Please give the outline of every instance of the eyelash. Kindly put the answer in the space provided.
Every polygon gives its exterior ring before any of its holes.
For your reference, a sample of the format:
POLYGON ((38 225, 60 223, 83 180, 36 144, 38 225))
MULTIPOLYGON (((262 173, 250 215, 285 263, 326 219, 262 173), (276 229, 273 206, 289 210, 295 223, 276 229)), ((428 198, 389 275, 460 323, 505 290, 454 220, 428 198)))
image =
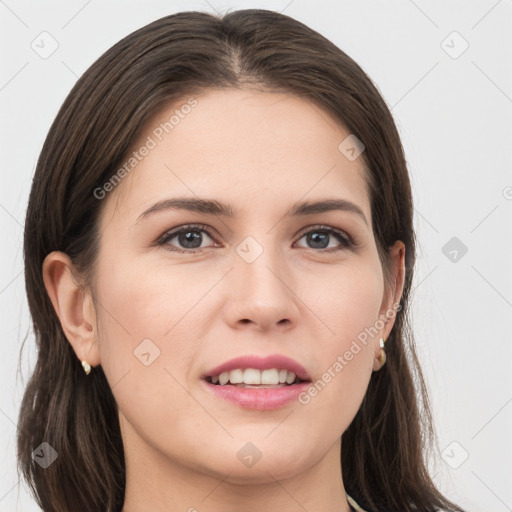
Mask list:
MULTIPOLYGON (((299 241, 303 236, 313 232, 320 232, 335 236, 341 244, 340 246, 328 249, 316 249, 312 248, 311 250, 320 253, 331 253, 346 249, 351 249, 357 245, 352 238, 342 231, 325 225, 314 225, 306 228, 299 233, 299 241)), ((174 252, 194 254, 199 254, 209 247, 193 249, 181 249, 173 246, 171 247, 168 243, 171 239, 182 233, 186 233, 190 231, 204 231, 211 239, 215 241, 215 239, 212 235, 208 226, 200 224, 192 224, 183 226, 178 229, 164 233, 157 241, 157 246, 167 246, 166 249, 174 252)))

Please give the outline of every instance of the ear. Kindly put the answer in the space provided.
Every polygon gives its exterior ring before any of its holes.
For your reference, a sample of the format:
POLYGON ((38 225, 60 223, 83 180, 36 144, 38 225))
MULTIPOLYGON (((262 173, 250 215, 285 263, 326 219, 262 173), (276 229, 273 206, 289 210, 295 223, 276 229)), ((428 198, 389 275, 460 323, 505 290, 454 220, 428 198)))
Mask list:
POLYGON ((47 291, 65 334, 75 353, 80 361, 85 360, 92 366, 100 365, 100 359, 98 347, 96 340, 97 326, 93 300, 91 293, 81 286, 76 277, 77 273, 68 255, 64 252, 54 251, 46 256, 43 265, 43 279, 47 291))
POLYGON ((399 240, 389 249, 390 264, 391 266, 391 283, 385 283, 385 288, 381 308, 379 313, 379 317, 382 327, 375 344, 375 355, 377 361, 380 357, 380 351, 379 338, 382 337, 385 341, 388 338, 395 322, 396 315, 401 308, 400 303, 405 282, 405 246, 403 242, 399 240))

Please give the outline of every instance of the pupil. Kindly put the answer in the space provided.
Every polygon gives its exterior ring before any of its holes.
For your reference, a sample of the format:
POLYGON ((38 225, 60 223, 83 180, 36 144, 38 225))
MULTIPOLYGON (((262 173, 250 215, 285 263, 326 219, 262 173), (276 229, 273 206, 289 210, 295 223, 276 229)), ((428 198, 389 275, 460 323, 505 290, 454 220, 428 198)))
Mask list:
POLYGON ((314 248, 326 248, 328 244, 328 234, 319 232, 315 232, 315 233, 308 235, 308 241, 313 243, 314 248), (316 244, 320 243, 320 245, 319 246, 316 244))
POLYGON ((200 247, 201 243, 201 236, 195 231, 187 231, 189 232, 179 234, 179 241, 187 248, 196 248, 200 247), (188 244, 192 243, 192 245, 188 244))

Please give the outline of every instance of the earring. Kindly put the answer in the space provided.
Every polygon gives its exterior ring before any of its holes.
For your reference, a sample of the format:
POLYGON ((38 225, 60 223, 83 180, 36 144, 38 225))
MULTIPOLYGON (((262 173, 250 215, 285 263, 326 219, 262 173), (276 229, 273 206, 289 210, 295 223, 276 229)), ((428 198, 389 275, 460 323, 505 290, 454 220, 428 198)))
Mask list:
POLYGON ((82 360, 82 366, 87 376, 88 375, 89 375, 91 371, 91 366, 86 362, 88 361, 82 360))
POLYGON ((380 366, 376 367, 374 363, 374 371, 378 371, 385 365, 386 361, 386 353, 384 349, 385 340, 382 338, 379 339, 379 344, 381 349, 380 358, 379 357, 380 366))
POLYGON ((382 368, 386 362, 386 353, 384 349, 385 340, 382 338, 380 338, 379 342, 381 350, 380 360, 381 366, 382 368))

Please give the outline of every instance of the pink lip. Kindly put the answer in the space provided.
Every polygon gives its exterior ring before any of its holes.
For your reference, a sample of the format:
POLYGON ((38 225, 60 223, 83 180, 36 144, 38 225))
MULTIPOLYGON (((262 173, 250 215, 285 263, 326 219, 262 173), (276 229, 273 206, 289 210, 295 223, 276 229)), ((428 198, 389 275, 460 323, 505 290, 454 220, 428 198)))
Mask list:
POLYGON ((284 355, 276 354, 265 357, 259 357, 252 355, 238 357, 230 360, 210 370, 201 376, 202 380, 207 377, 217 376, 224 372, 240 368, 243 369, 252 368, 262 370, 275 368, 278 369, 286 369, 295 373, 298 378, 303 381, 311 380, 305 368, 296 361, 284 355))
POLYGON ((218 385, 212 384, 203 379, 202 382, 206 387, 207 391, 232 402, 243 408, 266 410, 277 409, 296 399, 301 392, 304 392, 311 383, 309 382, 300 382, 300 383, 278 388, 244 388, 231 385, 218 385))

